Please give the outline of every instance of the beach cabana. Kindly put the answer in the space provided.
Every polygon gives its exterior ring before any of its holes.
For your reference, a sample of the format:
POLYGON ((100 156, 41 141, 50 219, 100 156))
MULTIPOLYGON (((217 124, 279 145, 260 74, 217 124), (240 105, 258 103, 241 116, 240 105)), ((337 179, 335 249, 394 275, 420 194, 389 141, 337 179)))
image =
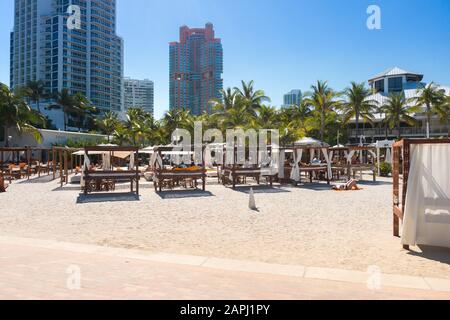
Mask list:
POLYGON ((29 179, 32 174, 38 174, 39 176, 44 172, 48 172, 48 165, 42 162, 45 156, 49 158, 50 149, 41 147, 36 147, 27 146, 23 147, 6 147, 0 148, 0 174, 7 177, 11 181, 13 177, 19 179, 26 176, 29 179))
POLYGON ((65 184, 69 184, 69 176, 73 171, 75 166, 73 154, 82 149, 75 148, 63 147, 56 147, 56 146, 52 148, 52 161, 51 163, 53 175, 53 180, 55 180, 58 172, 59 172, 60 183, 61 187, 65 184))
POLYGON ((95 192, 104 191, 114 191, 116 183, 119 182, 130 181, 130 192, 139 195, 139 181, 140 177, 138 163, 138 148, 133 147, 103 146, 91 147, 85 147, 84 152, 84 162, 82 170, 81 185, 85 195, 95 192), (111 160, 114 157, 123 157, 130 158, 128 167, 114 167, 114 166, 111 160), (102 162, 101 166, 95 166, 91 164, 90 156, 95 156, 102 156, 102 162))
POLYGON ((394 236, 400 236, 400 221, 403 222, 401 237, 404 248, 409 250, 409 246, 422 245, 445 247, 450 248, 450 139, 405 139, 394 144, 393 173, 393 228, 394 236), (402 168, 404 182, 400 183, 400 172, 402 168))
MULTIPOLYGON (((158 147, 154 147, 154 151, 150 160, 150 166, 154 172, 153 183, 156 192, 161 192, 165 189, 173 190, 175 187, 192 188, 198 188, 198 181, 201 181, 203 191, 206 191, 206 171, 205 167, 204 156, 202 156, 202 164, 200 165, 194 164, 193 157, 195 152, 178 150, 175 146, 160 146, 158 147), (174 159, 178 157, 183 157, 183 164, 178 165, 174 159)), ((202 148, 202 152, 204 152, 204 148, 202 148)))
POLYGON ((346 146, 339 146, 331 148, 330 147, 333 172, 337 173, 339 179, 339 177, 342 172, 346 172, 349 181, 352 177, 356 179, 356 173, 359 172, 362 180, 364 171, 372 171, 373 181, 376 181, 376 146, 355 146, 350 145, 346 146))
POLYGON ((293 166, 291 169, 290 179, 296 184, 302 182, 302 172, 308 176, 311 183, 313 182, 314 178, 320 178, 322 175, 329 185, 332 178, 332 173, 331 158, 329 152, 330 146, 326 143, 312 138, 306 137, 294 143, 293 148, 293 157, 294 161, 293 166))
POLYGON ((246 184, 248 178, 253 178, 257 184, 260 184, 261 178, 265 178, 271 187, 278 174, 278 162, 276 158, 276 153, 280 151, 268 145, 266 150, 256 150, 253 155, 249 150, 248 157, 239 154, 239 148, 236 146, 225 146, 223 153, 223 165, 220 171, 220 178, 223 184, 227 185, 231 184, 234 190, 238 184, 246 184), (252 156, 257 159, 251 159, 252 156), (242 157, 247 159, 238 159, 242 157), (243 164, 240 162, 246 162, 243 164))

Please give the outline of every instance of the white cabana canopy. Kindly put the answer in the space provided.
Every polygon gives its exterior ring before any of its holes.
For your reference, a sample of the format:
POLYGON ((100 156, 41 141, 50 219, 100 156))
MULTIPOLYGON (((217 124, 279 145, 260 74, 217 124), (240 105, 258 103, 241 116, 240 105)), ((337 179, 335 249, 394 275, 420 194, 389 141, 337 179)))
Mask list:
POLYGON ((319 149, 323 148, 327 148, 331 147, 326 143, 316 139, 308 137, 306 137, 304 138, 299 140, 294 143, 294 146, 301 147, 317 148, 319 149))

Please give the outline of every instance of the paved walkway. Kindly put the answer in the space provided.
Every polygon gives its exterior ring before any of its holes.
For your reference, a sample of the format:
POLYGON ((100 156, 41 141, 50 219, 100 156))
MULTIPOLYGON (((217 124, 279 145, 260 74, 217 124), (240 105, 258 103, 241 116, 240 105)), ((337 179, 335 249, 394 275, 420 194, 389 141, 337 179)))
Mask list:
POLYGON ((450 281, 446 280, 388 275, 382 275, 342 270, 275 265, 251 262, 215 259, 211 258, 162 254, 152 254, 134 250, 116 249, 87 245, 18 238, 0 237, 0 299, 201 299, 384 299, 450 299, 450 281))

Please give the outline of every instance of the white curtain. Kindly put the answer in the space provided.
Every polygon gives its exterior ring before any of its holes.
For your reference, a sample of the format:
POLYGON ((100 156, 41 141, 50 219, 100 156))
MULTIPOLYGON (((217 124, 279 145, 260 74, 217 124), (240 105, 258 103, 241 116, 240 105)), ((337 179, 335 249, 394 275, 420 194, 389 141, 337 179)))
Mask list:
POLYGON ((411 149, 411 163, 404 217, 402 235, 402 244, 411 246, 420 245, 424 245, 446 247, 450 247, 450 144, 424 144, 422 145, 413 145, 411 149))
POLYGON ((284 179, 285 172, 284 169, 285 171, 284 165, 285 167, 285 150, 283 149, 282 148, 279 152, 279 159, 278 164, 279 162, 278 169, 278 176, 280 179, 284 179))
POLYGON ((352 160, 353 157, 356 151, 354 150, 353 150, 349 152, 345 151, 344 152, 348 164, 351 164, 352 160))
POLYGON ((387 148, 386 153, 386 155, 385 162, 391 164, 392 162, 391 148, 387 148))
POLYGON ((90 164, 90 160, 88 156, 86 155, 84 155, 84 163, 82 169, 80 184, 83 189, 85 186, 85 182, 84 177, 86 168, 88 170, 91 163, 90 164))
POLYGON ((102 155, 103 171, 109 171, 111 168, 111 157, 109 152, 107 153, 105 153, 102 155))
POLYGON ((130 155, 130 170, 134 170, 135 168, 135 154, 133 151, 130 155))
POLYGON ((213 165, 211 153, 211 149, 208 145, 205 149, 204 154, 205 167, 209 169, 212 169, 214 167, 213 165))
POLYGON ((325 148, 323 148, 322 151, 324 155, 326 163, 327 163, 328 178, 331 180, 333 178, 332 173, 332 164, 330 160, 330 155, 328 154, 328 150, 325 148))
POLYGON ((314 159, 315 157, 315 149, 310 149, 310 162, 311 164, 314 159))
POLYGON ((303 149, 298 149, 296 153, 294 151, 294 166, 291 171, 291 174, 290 179, 296 182, 299 182, 300 180, 300 170, 299 163, 301 162, 303 153, 303 149))

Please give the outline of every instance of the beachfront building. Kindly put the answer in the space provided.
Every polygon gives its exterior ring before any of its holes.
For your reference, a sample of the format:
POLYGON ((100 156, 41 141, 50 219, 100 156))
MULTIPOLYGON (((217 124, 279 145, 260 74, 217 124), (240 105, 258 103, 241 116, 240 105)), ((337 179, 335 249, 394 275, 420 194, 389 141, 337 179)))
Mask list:
POLYGON ((130 78, 124 78, 124 95, 125 111, 131 108, 141 108, 147 112, 153 115, 154 113, 154 85, 153 81, 147 79, 143 80, 132 79, 130 78))
POLYGON ((184 26, 180 28, 180 38, 179 42, 172 42, 169 49, 170 61, 170 109, 188 109, 193 115, 198 115, 204 112, 211 112, 211 99, 221 98, 221 91, 223 88, 223 81, 222 77, 223 69, 223 52, 221 40, 215 37, 214 29, 212 23, 207 23, 205 28, 191 28, 184 26))
POLYGON ((286 108, 293 105, 300 105, 302 100, 302 94, 301 90, 295 89, 297 90, 292 90, 283 96, 283 108, 286 108))
MULTIPOLYGON (((43 80, 47 93, 55 93, 67 88, 72 94, 79 93, 84 95, 101 111, 119 111, 123 109, 123 40, 116 35, 116 0, 15 0, 14 19, 14 28, 11 34, 10 65, 10 85, 12 89, 25 85, 30 81, 43 80), (76 25, 76 20, 72 19, 78 7, 80 14, 80 24, 76 25), (70 5, 75 5, 72 9, 68 11, 70 5)), ((63 119, 61 111, 49 111, 41 108, 53 121, 58 128, 63 128, 63 119)))
MULTIPOLYGON (((386 102, 390 94, 395 93, 404 93, 405 97, 410 105, 415 105, 414 101, 409 100, 419 95, 419 90, 428 84, 423 81, 424 75, 419 73, 411 72, 395 67, 375 76, 368 80, 369 86, 375 93, 368 99, 375 100, 380 107, 386 102)), ((411 115, 417 120, 419 124, 415 126, 411 126, 405 123, 401 124, 400 132, 396 129, 386 128, 383 122, 384 118, 384 114, 374 113, 375 119, 373 124, 364 122, 360 118, 359 131, 359 135, 363 134, 363 137, 359 136, 354 123, 349 125, 349 140, 354 143, 359 143, 362 139, 366 142, 373 142, 386 139, 396 139, 399 135, 404 138, 426 138, 426 121, 425 106, 423 106, 421 111, 411 115)), ((447 136, 448 128, 440 122, 437 117, 433 117, 432 121, 430 125, 431 129, 430 136, 435 137, 447 136)), ((450 93, 450 87, 440 86, 440 89, 444 90, 448 96, 450 93)))

